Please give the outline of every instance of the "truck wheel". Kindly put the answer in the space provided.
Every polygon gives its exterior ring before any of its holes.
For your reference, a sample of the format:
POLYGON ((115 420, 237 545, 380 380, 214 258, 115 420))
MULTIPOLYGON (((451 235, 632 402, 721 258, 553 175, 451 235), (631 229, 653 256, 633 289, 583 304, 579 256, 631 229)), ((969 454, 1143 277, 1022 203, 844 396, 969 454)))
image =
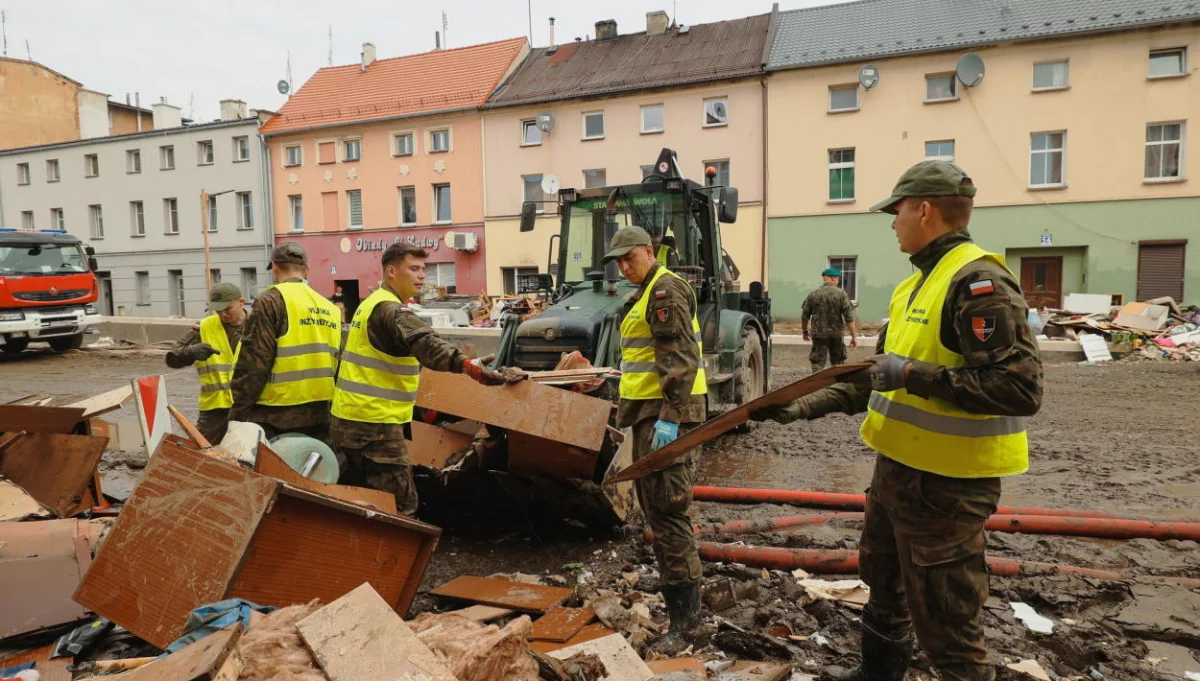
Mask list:
POLYGON ((24 351, 28 345, 28 339, 21 338, 19 339, 8 339, 4 345, 0 345, 0 350, 7 354, 18 354, 24 351))
POLYGON ((761 341, 756 331, 751 327, 747 326, 743 331, 739 347, 734 356, 735 376, 734 396, 736 404, 741 405, 749 402, 763 395, 765 390, 764 380, 765 372, 763 351, 761 341))
POLYGON ((48 343, 55 352, 63 352, 80 349, 82 345, 83 337, 82 333, 71 336, 59 337, 48 339, 48 343))

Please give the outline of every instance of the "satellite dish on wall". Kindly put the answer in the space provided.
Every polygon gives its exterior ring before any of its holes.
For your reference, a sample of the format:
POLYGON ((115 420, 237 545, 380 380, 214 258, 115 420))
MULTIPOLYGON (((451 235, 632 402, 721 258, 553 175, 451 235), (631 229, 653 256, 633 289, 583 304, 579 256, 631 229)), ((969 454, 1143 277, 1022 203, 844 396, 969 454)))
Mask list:
POLYGON ((960 57, 956 65, 956 75, 959 81, 968 88, 975 87, 981 84, 985 75, 985 68, 983 60, 977 54, 969 53, 960 57))
POLYGON ((541 185, 544 192, 549 195, 556 195, 560 186, 558 178, 553 175, 544 175, 541 185))
POLYGON ((285 95, 289 93, 290 89, 290 85, 287 80, 279 80, 277 84, 277 89, 279 93, 285 95))
POLYGON ((536 118, 536 126, 544 133, 549 133, 553 129, 555 122, 553 114, 547 112, 538 114, 536 118))
POLYGON ((879 82, 879 72, 877 67, 871 64, 866 64, 861 67, 859 71, 858 77, 860 85, 865 89, 869 90, 875 87, 879 82))

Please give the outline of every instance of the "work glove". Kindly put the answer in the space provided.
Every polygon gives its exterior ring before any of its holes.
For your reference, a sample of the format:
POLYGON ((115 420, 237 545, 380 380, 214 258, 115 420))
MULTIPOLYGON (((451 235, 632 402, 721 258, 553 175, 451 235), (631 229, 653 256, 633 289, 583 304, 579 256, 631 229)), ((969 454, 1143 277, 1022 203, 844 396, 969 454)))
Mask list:
POLYGON ((809 420, 813 418, 808 401, 804 397, 785 405, 765 408, 750 413, 751 421, 774 421, 781 424, 788 424, 798 420, 809 420))
POLYGON ((655 431, 653 444, 654 450, 663 447, 677 439, 679 434, 679 425, 680 424, 660 419, 655 423, 655 431))
POLYGON ((215 355, 221 354, 221 352, 205 342, 190 346, 187 350, 187 356, 194 361, 204 361, 215 355))
POLYGON ((869 358, 870 366, 856 372, 845 375, 839 380, 843 382, 849 382, 860 388, 881 392, 893 391, 905 387, 905 370, 910 361, 892 352, 885 355, 876 355, 869 358))
POLYGON ((500 371, 494 370, 484 364, 489 358, 463 360, 462 373, 479 383, 486 386, 494 386, 518 382, 528 378, 528 374, 519 368, 511 367, 505 368, 500 371))

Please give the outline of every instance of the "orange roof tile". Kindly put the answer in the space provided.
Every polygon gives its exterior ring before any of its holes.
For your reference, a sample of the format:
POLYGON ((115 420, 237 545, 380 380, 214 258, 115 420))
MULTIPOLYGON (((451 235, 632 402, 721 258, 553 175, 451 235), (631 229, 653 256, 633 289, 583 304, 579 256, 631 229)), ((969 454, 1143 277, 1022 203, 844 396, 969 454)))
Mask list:
POLYGON ((473 46, 377 60, 363 71, 359 64, 321 68, 279 109, 278 114, 263 126, 262 131, 266 134, 436 112, 482 105, 526 46, 526 38, 516 38, 473 46))

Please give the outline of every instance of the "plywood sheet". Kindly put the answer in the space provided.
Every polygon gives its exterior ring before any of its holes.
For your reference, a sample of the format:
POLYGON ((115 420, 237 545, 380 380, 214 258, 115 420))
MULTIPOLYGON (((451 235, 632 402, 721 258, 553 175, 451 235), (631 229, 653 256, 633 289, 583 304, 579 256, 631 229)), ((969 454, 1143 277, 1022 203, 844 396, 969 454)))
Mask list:
POLYGON ((292 468, 276 454, 265 443, 260 443, 255 463, 255 471, 260 474, 278 479, 292 486, 352 503, 370 505, 385 513, 397 514, 395 496, 390 493, 366 488, 318 482, 304 477, 292 468))
POLYGON ((717 417, 710 419, 697 428, 682 435, 678 439, 640 459, 627 468, 605 480, 605 484, 609 484, 636 479, 665 468, 692 449, 709 441, 748 421, 751 413, 767 407, 783 406, 799 398, 830 386, 837 382, 839 377, 868 367, 867 362, 833 366, 766 394, 746 404, 740 405, 717 417))
POLYGON ((564 642, 539 641, 533 640, 529 641, 529 647, 534 650, 546 654, 552 651, 611 635, 614 631, 601 623, 594 623, 586 626, 568 641, 564 642))
POLYGON ((567 642, 595 618, 594 609, 589 606, 581 608, 569 608, 555 607, 548 610, 545 615, 534 622, 528 639, 535 640, 544 640, 558 642, 567 642))
POLYGON ((607 674, 601 681, 645 681, 655 675, 621 634, 613 634, 608 636, 569 646, 548 653, 549 656, 560 660, 564 660, 580 652, 596 654, 605 666, 607 674))
POLYGON ((81 419, 89 419, 119 408, 127 401, 133 397, 132 385, 128 384, 103 393, 65 406, 84 409, 81 419))
POLYGON ((590 450, 600 450, 612 404, 604 400, 527 381, 501 386, 482 386, 465 375, 424 370, 416 405, 426 408, 590 450))
POLYGON ((515 611, 511 609, 482 605, 473 605, 457 610, 451 611, 451 614, 459 615, 480 623, 488 622, 514 613, 515 611))
POLYGON ((71 597, 91 563, 88 522, 71 519, 20 523, 0 523, 0 604, 0 639, 82 619, 87 616, 86 609, 73 601, 71 597))
POLYGON ((53 407, 14 405, 0 405, 0 432, 26 431, 32 433, 70 433, 81 419, 85 410, 81 407, 53 407))
POLYGON ((508 471, 515 475, 543 475, 557 479, 570 478, 594 480, 599 453, 512 430, 508 436, 508 471))
POLYGON ((230 657, 237 655, 236 644, 243 631, 239 623, 233 627, 213 633, 173 653, 130 671, 105 678, 123 681, 208 681, 216 679, 220 670, 225 666, 230 657))
POLYGON ((514 582, 495 578, 468 576, 461 576, 432 591, 434 595, 501 607, 527 612, 539 613, 559 604, 572 594, 572 589, 514 582))
POLYGON ((0 653, 0 668, 4 668, 26 664, 31 662, 35 664, 34 669, 39 673, 39 681, 72 681, 74 675, 67 669, 71 662, 72 657, 51 659, 54 645, 53 644, 37 649, 14 653, 5 656, 0 653))
POLYGON ((71 435, 52 433, 27 433, 0 454, 0 474, 16 483, 38 501, 61 517, 68 517, 86 510, 91 504, 87 489, 94 479, 97 466, 108 442, 108 438, 85 435, 71 435))
POLYGON ((362 585, 297 623, 297 628, 319 664, 331 681, 457 681, 451 673, 369 584, 362 585))
POLYGON ((413 421, 410 425, 412 440, 408 445, 410 457, 413 464, 442 468, 454 454, 471 445, 474 438, 470 435, 417 421, 413 421))

